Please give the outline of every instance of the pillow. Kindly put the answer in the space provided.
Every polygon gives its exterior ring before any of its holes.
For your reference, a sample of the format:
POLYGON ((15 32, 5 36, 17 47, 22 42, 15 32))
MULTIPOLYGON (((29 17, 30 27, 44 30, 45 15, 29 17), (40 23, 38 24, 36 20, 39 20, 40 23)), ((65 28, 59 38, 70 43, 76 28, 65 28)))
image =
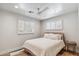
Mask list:
POLYGON ((62 39, 62 35, 58 34, 53 35, 55 36, 59 39, 57 40, 60 40, 62 39))
POLYGON ((63 37, 59 34, 44 34, 44 38, 52 39, 57 40, 61 40, 61 37, 63 37))

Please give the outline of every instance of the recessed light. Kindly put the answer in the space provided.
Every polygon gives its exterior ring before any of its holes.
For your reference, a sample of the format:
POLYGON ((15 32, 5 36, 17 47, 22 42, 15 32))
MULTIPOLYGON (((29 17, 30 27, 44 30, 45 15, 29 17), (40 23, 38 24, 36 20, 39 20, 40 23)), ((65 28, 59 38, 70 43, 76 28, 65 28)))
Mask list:
POLYGON ((16 5, 13 7, 18 8, 18 6, 16 5))

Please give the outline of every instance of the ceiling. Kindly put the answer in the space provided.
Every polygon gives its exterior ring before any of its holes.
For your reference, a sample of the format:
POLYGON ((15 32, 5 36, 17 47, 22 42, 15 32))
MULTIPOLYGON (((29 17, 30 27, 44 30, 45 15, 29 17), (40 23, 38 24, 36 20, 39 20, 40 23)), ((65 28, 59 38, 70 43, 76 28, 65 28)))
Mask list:
POLYGON ((38 19, 38 20, 42 20, 47 19, 51 17, 53 17, 63 14, 75 11, 77 10, 77 3, 1 3, 0 5, 0 9, 4 9, 4 10, 16 13, 27 16, 38 19))

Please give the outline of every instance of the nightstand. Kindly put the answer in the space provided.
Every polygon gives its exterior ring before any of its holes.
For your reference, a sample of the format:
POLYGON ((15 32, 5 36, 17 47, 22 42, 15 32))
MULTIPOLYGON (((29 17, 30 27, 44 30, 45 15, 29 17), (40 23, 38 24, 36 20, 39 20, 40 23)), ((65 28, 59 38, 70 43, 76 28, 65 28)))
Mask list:
POLYGON ((67 41, 66 44, 65 50, 67 51, 76 52, 76 46, 77 46, 76 42, 72 41, 67 41))

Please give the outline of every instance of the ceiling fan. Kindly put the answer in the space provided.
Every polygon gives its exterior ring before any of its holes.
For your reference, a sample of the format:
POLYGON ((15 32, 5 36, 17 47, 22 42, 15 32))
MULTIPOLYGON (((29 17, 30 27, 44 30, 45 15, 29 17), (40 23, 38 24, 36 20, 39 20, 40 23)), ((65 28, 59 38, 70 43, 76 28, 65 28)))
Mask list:
POLYGON ((34 11, 27 11, 30 13, 34 13, 34 11))
POLYGON ((40 14, 48 9, 48 7, 45 8, 41 10, 39 9, 41 8, 37 8, 38 12, 37 14, 40 14))
MULTIPOLYGON (((37 8, 37 12, 38 10, 37 14, 40 14, 48 9, 48 7, 45 8, 41 10, 40 8, 37 8)), ((34 13, 34 11, 29 11, 29 13, 34 13)))

